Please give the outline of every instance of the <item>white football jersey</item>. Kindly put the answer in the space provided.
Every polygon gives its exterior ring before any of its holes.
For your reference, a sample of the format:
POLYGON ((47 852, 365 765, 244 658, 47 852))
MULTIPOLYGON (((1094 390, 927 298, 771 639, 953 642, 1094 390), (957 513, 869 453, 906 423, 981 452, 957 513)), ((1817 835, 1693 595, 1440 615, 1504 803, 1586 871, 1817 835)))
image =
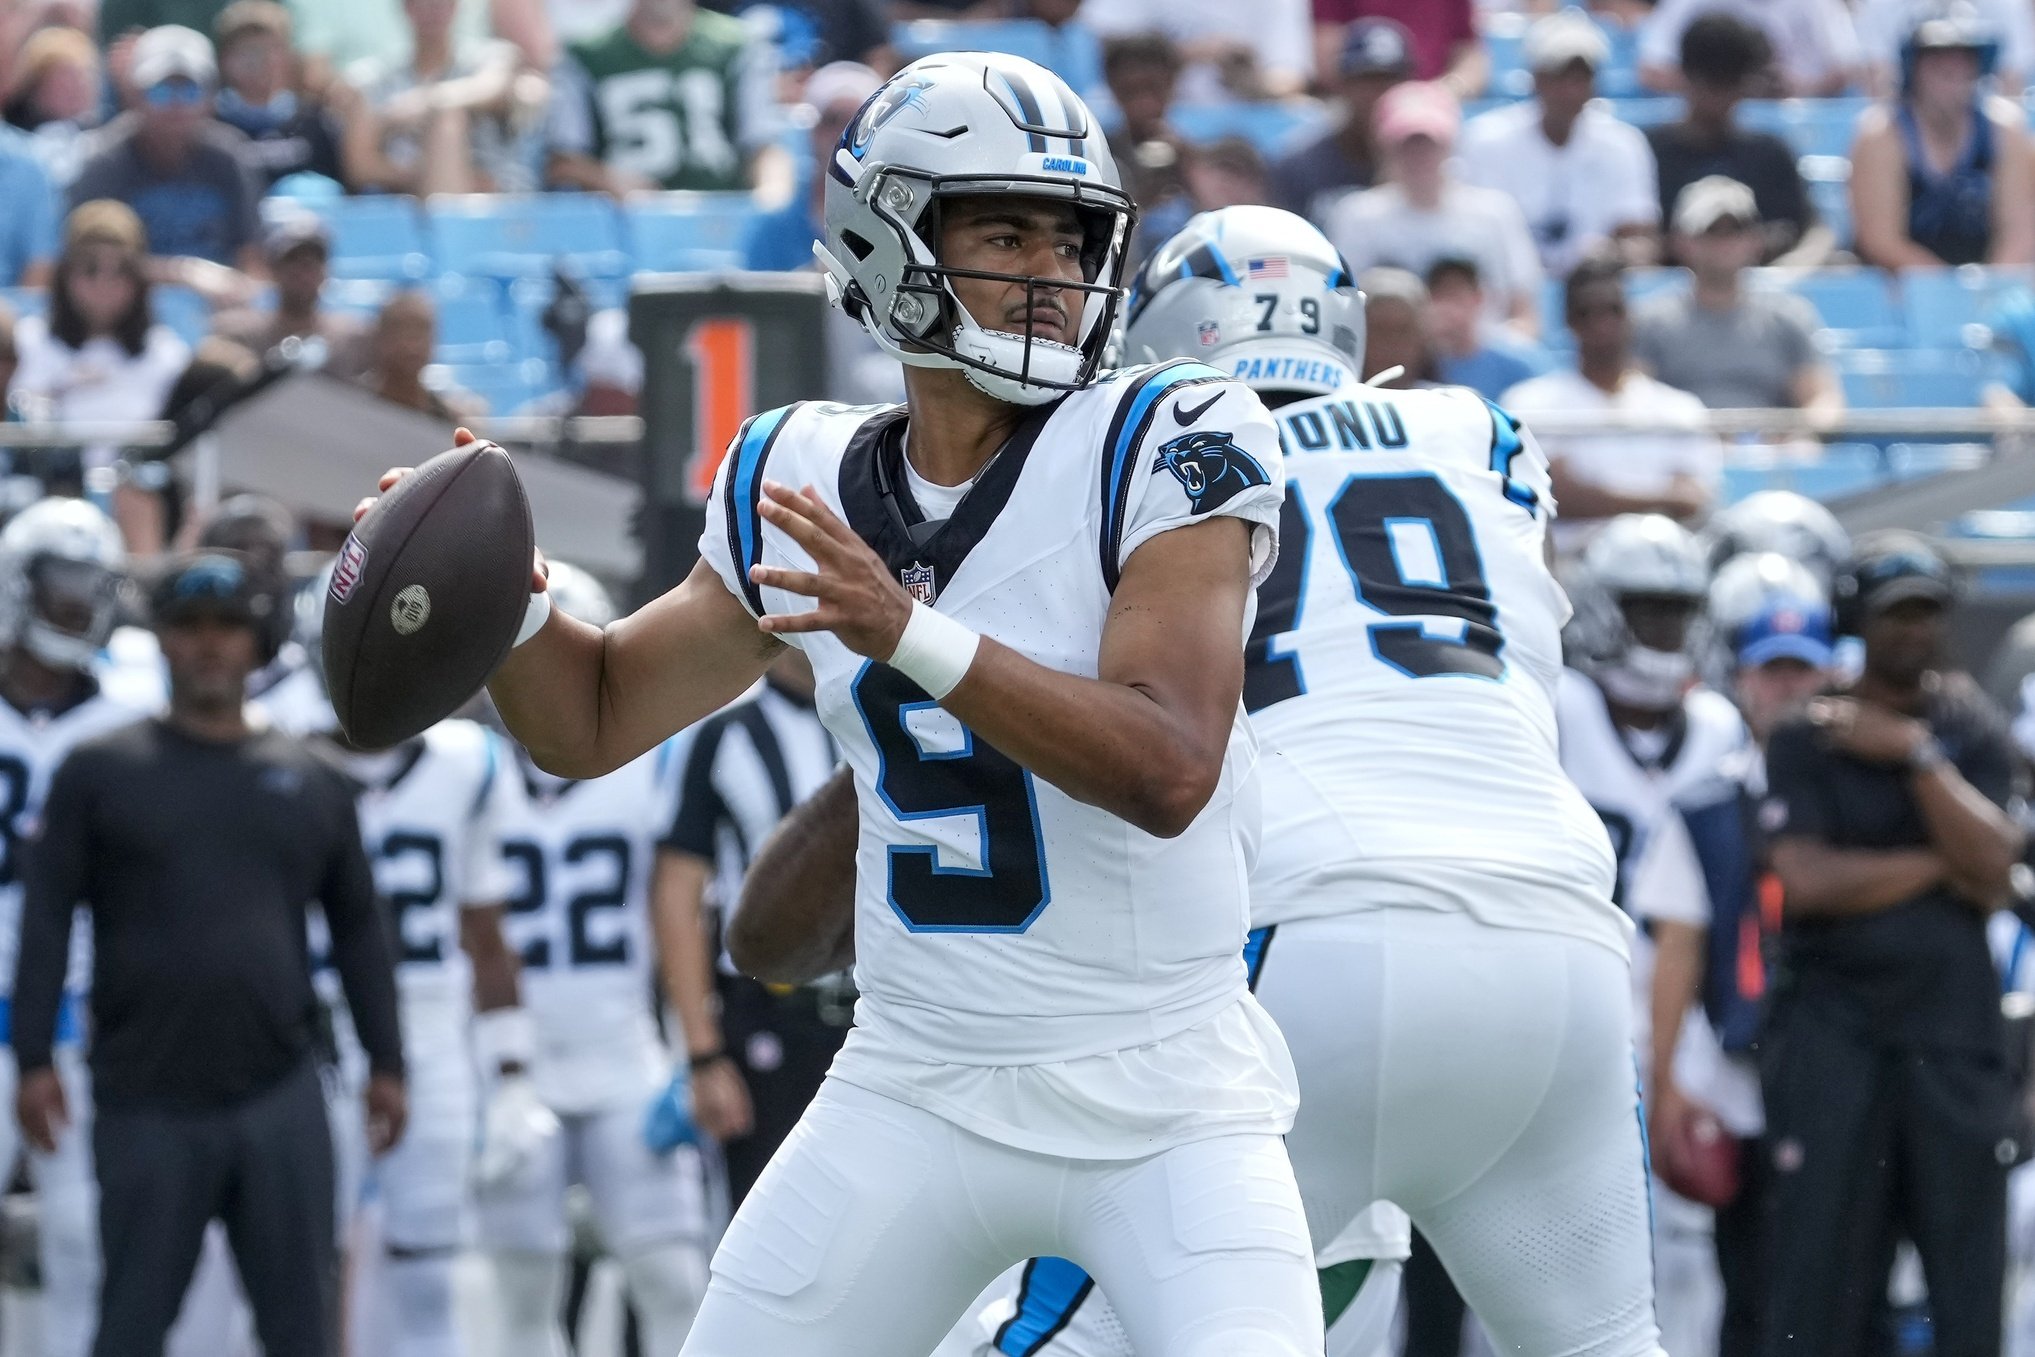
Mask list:
POLYGON ((672 826, 687 737, 679 736, 598 780, 559 782, 531 772, 518 760, 527 792, 502 849, 517 883, 509 893, 508 939, 520 954, 522 995, 537 1027, 538 1049, 533 1073, 540 1096, 558 1112, 594 1112, 643 1097, 643 1090, 669 1073, 653 1019, 653 946, 648 910, 656 845, 672 826))
POLYGON ((1554 701, 1568 601, 1543 561, 1547 524, 1554 511, 1546 459, 1529 435, 1475 393, 1459 388, 1401 391, 1355 387, 1276 410, 1288 467, 1280 560, 1259 593, 1244 694, 1260 744, 1265 837, 1252 883, 1254 924, 1365 909, 1392 897, 1385 883, 1417 878, 1422 862, 1448 861, 1520 881, 1520 892, 1497 891, 1477 913, 1488 922, 1582 934, 1623 948, 1624 926, 1611 906, 1612 862, 1602 829, 1559 765, 1554 701))
MULTIPOLYGON (((147 712, 107 695, 102 689, 74 706, 55 714, 26 714, 0 700, 0 995, 10 995, 16 968, 24 888, 21 877, 22 854, 39 829, 41 811, 53 773, 77 744, 144 718, 147 712)), ((90 932, 87 915, 81 913, 73 931, 67 988, 75 992, 90 986, 90 932)))
POLYGON ((459 910, 466 905, 506 904, 520 884, 503 859, 503 835, 520 817, 523 789, 517 765, 499 736, 472 721, 448 720, 374 761, 348 759, 351 773, 364 785, 356 806, 378 889, 392 914, 399 993, 405 1004, 442 1003, 461 1013, 470 997, 470 970, 460 943, 459 910))
MULTIPOLYGON (((834 1074, 916 1103, 992 1137, 1054 1153, 1077 1141, 1113 1158, 1112 1137, 1160 1149, 1171 1128, 1121 1123, 1130 1090, 1083 1087, 1078 1071, 1041 1096, 969 1086, 964 1071, 1057 1065, 1153 1045, 1237 1008, 1239 1022, 1262 1018, 1244 984, 1248 859, 1258 828, 1254 737, 1239 710, 1217 790, 1186 833, 1163 841, 1061 791, 978 739, 899 672, 853 653, 829 631, 787 637, 806 651, 817 677, 819 713, 854 771, 860 809, 856 935, 857 1023, 834 1074), (1092 1141, 1065 1131, 1074 1120, 1091 1127, 1092 1141)), ((1252 523, 1256 574, 1274 558, 1282 473, 1277 437, 1262 403, 1245 387, 1198 363, 1180 362, 1121 371, 1030 415, 933 533, 913 496, 901 449, 905 408, 801 404, 759 415, 746 426, 719 473, 701 552, 754 614, 807 612, 813 600, 750 582, 747 569, 757 561, 809 571, 810 557, 755 511, 762 479, 810 487, 891 565, 915 596, 1038 664, 1091 678, 1120 567, 1152 536, 1220 514, 1252 523)), ((1263 1050, 1238 1035, 1246 1050, 1229 1052, 1238 1088, 1262 1087, 1263 1050)), ((1230 1074, 1222 1063, 1199 1070, 1211 1101, 1230 1074)), ((1194 1107, 1203 1131, 1224 1112, 1194 1107)))

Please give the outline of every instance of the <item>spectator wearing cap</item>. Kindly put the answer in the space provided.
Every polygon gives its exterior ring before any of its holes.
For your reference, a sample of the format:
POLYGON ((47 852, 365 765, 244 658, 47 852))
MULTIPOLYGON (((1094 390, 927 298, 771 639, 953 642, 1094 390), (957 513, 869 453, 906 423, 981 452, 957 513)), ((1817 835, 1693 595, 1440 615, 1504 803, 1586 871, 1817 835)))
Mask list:
POLYGON ((1598 432, 1540 431, 1561 513, 1553 526, 1555 550, 1565 558, 1579 552, 1605 521, 1625 513, 1662 513, 1688 526, 1701 518, 1713 504, 1722 475, 1722 451, 1716 439, 1705 431, 1703 402, 1647 374, 1635 363, 1623 268, 1614 261, 1592 259, 1579 266, 1565 283, 1565 317, 1577 345, 1577 371, 1553 371, 1511 388, 1498 398, 1507 410, 1532 424, 1537 417, 1598 414, 1625 417, 1646 427, 1598 432))
POLYGON ((1895 1239, 1912 1240, 1927 1276, 1935 1352, 1947 1355, 1999 1352, 2006 1241, 2006 1173, 2016 1154, 1998 977, 1987 945, 1987 919, 2011 898, 2010 874, 2026 843, 2007 807, 2015 795, 2017 759, 2004 716, 1969 677, 1944 664, 1944 637, 1956 596, 1946 564, 1922 538, 1893 532, 1860 540, 1850 576, 1839 584, 1839 623, 1863 640, 1863 670, 1851 686, 1777 726, 1766 751, 1769 797, 1760 814, 1782 890, 1782 939, 1769 1016, 1764 1088, 1773 1179, 1767 1352, 1822 1357, 1873 1350, 1895 1239))
POLYGON ((332 91, 333 109, 341 124, 341 155, 345 181, 355 189, 426 196, 441 193, 529 191, 539 186, 537 135, 551 87, 541 75, 523 69, 523 54, 510 41, 493 39, 461 40, 456 29, 460 0, 402 0, 409 41, 403 55, 365 58, 349 66, 332 91))
POLYGON ((1444 257, 1431 265, 1424 280, 1429 294, 1429 328, 1440 382, 1468 387, 1493 400, 1507 390, 1552 368, 1552 358, 1543 347, 1489 321, 1484 288, 1474 260, 1444 257))
POLYGON ((1695 19, 1708 13, 1727 12, 1761 27, 1779 61, 1758 93, 1765 97, 1826 97, 1840 94, 1853 83, 1860 57, 1857 35, 1846 0, 1662 0, 1640 30, 1639 41, 1641 83, 1662 93, 1681 93, 1682 79, 1677 60, 1681 36, 1695 19))
POLYGON ((318 366, 335 376, 354 381, 365 374, 368 364, 367 328, 357 317, 328 310, 322 306, 322 292, 328 276, 331 238, 322 220, 307 211, 282 217, 267 229, 264 245, 268 268, 276 289, 273 310, 245 306, 221 313, 214 321, 214 332, 263 355, 289 339, 317 343, 325 350, 318 366))
POLYGON ((1490 76, 1490 59, 1478 32, 1473 0, 1311 0, 1319 65, 1324 70, 1334 69, 1335 59, 1345 45, 1348 27, 1364 19, 1389 19, 1399 24, 1411 35, 1415 55, 1414 78, 1442 82, 1461 100, 1481 96, 1490 76))
POLYGON ((1634 345, 1637 360, 1668 385, 1690 392, 1711 409, 1790 408, 1805 411, 1819 426, 1836 422, 1845 405, 1836 373, 1814 342, 1820 319, 1809 302, 1787 293, 1746 287, 1744 272, 1758 260, 1765 244, 1755 199, 1747 186, 1721 176, 1691 183, 1678 200, 1673 217, 1675 254, 1688 263, 1695 284, 1689 293, 1658 296, 1639 308, 1634 345))
POLYGON ((274 0, 236 0, 218 15, 215 34, 223 83, 214 104, 214 117, 248 137, 245 156, 264 191, 286 176, 310 172, 340 182, 339 124, 323 106, 301 98, 296 88, 289 11, 274 0))
POLYGON ((4 111, 6 122, 28 134, 30 148, 59 191, 68 186, 80 167, 87 143, 86 133, 102 122, 104 101, 100 54, 91 39, 79 29, 55 26, 38 29, 24 42, 8 85, 4 111))
POLYGON ((1580 11, 1565 10, 1538 20, 1526 33, 1525 55, 1533 74, 1536 99, 1494 110, 1468 122, 1461 141, 1462 174, 1467 181, 1506 192, 1523 210, 1548 272, 1563 277, 1582 257, 1611 243, 1628 264, 1649 264, 1657 257, 1660 218, 1654 158, 1643 134, 1593 102, 1595 74, 1609 56, 1609 44, 1595 23, 1580 11))
POLYGON ((218 79, 210 42, 200 33, 174 25, 148 30, 134 45, 131 75, 139 103, 94 135, 95 146, 68 192, 71 205, 104 198, 126 202, 142 220, 149 253, 163 261, 195 260, 256 275, 262 270, 257 206, 261 192, 243 156, 247 139, 209 116, 218 79))
MULTIPOLYGON (((1944 0, 1854 0, 1855 23, 1864 64, 1864 81, 1868 93, 1877 98, 1897 97, 1901 88, 1904 44, 1919 20, 1944 8, 1944 0)), ((1992 79, 1993 93, 2018 99, 2035 69, 2035 7, 2015 0, 1967 0, 1976 17, 1999 35, 2000 51, 1992 79)))
POLYGON ((1173 40, 1183 59, 1180 96, 1191 103, 1278 100, 1303 93, 1312 81, 1315 64, 1309 25, 1309 0, 1262 0, 1244 6, 1229 0, 1084 0, 1081 19, 1105 38, 1155 32, 1173 40))
POLYGON ((763 271, 790 271, 814 266, 813 245, 822 238, 826 180, 825 169, 854 115, 883 82, 873 69, 855 62, 835 62, 815 70, 805 83, 804 97, 814 119, 808 141, 810 150, 806 184, 784 207, 757 217, 744 243, 744 268, 763 271))
POLYGON ((1441 257, 1473 260, 1487 292, 1487 314, 1529 336, 1536 332, 1538 297, 1543 275, 1540 257, 1518 203, 1503 191, 1462 182, 1451 173, 1450 160, 1461 125, 1460 107, 1453 95, 1437 82, 1410 82, 1393 87, 1380 99, 1374 117, 1375 135, 1386 177, 1378 186, 1346 195, 1332 207, 1320 226, 1357 273, 1379 265, 1392 265, 1422 276, 1441 257))
POLYGON ((2035 163, 2019 106, 1984 93, 1982 82, 1998 59, 1998 35, 1967 7, 1931 15, 1915 26, 1906 43, 1900 97, 1864 113, 1853 146, 1850 191, 1858 254, 1867 262, 1894 270, 1968 264, 2021 265, 2035 263, 2035 163))
POLYGON ((1404 26, 1391 19, 1367 18, 1348 25, 1340 55, 1336 90, 1341 108, 1337 124, 1318 139, 1275 161, 1270 173, 1277 205, 1318 222, 1334 196, 1349 189, 1370 187, 1377 175, 1377 153, 1373 138, 1373 113, 1380 97, 1391 87, 1413 77, 1415 65, 1413 39, 1404 26))
POLYGON ((1776 135, 1745 130, 1736 123, 1736 110, 1772 57, 1764 31, 1729 13, 1712 13, 1694 20, 1683 33, 1680 50, 1687 111, 1681 120, 1654 126, 1645 131, 1658 168, 1661 211, 1664 221, 1684 188, 1699 179, 1721 174, 1751 187, 1765 229, 1764 262, 1788 266, 1814 266, 1825 261, 1837 243, 1833 231, 1817 222, 1791 146, 1776 135))
POLYGON ((76 912, 88 909, 94 942, 91 1005, 92 1146, 104 1267, 94 1357, 160 1357, 212 1220, 223 1221, 263 1350, 275 1357, 326 1357, 338 1324, 333 1147, 316 1056, 318 1003, 305 933, 310 905, 322 907, 335 967, 371 1070, 364 1100, 370 1147, 379 1154, 400 1138, 407 1112, 390 931, 360 839, 351 781, 305 743, 247 721, 247 679, 271 653, 282 590, 243 559, 217 550, 175 563, 151 590, 151 612, 169 677, 168 712, 78 744, 56 771, 26 866, 12 1038, 20 1074, 15 1110, 28 1140, 47 1153, 71 1115, 50 1054, 76 912))

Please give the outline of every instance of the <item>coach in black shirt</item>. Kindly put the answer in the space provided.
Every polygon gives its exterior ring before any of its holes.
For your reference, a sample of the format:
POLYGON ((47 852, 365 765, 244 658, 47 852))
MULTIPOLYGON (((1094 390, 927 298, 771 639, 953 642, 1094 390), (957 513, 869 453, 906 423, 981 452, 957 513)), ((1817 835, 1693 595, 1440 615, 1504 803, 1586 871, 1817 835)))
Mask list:
POLYGON ((1769 802, 1763 811, 1784 893, 1783 944, 1767 1044, 1766 1090, 1774 1196, 1769 1353, 1845 1357, 1878 1347, 1867 1327, 1881 1308, 1896 1238, 1912 1238, 1923 1258, 1938 1357, 1995 1357, 2000 1349, 2007 1169, 2014 1156, 1998 982, 1986 941, 1986 917, 2007 901, 2009 874, 2024 838, 2004 809, 2013 794, 2015 759, 2004 719, 1968 676, 1936 669, 1952 588, 1944 562, 1919 538, 1895 533, 1861 541, 1848 607, 1865 647, 1864 670, 1847 694, 1818 700, 1806 716, 1779 726, 1768 747, 1769 802))
POLYGON ((17 1108, 28 1139, 47 1148, 67 1109, 49 1054, 75 907, 90 909, 94 942, 90 1056, 96 1111, 93 1128, 104 1272, 95 1357, 157 1357, 183 1298, 209 1219, 224 1221, 268 1357, 326 1357, 333 1351, 336 1277, 332 1146, 314 1056, 317 1005, 307 956, 306 905, 323 905, 336 964, 373 1074, 366 1101, 378 1150, 400 1135, 405 1107, 391 953, 355 818, 352 787, 339 772, 293 738, 247 726, 245 681, 267 656, 267 618, 282 598, 243 558, 217 551, 180 563, 157 584, 153 612, 170 678, 170 712, 79 746, 53 776, 40 837, 29 854, 12 1037, 21 1074, 17 1108))

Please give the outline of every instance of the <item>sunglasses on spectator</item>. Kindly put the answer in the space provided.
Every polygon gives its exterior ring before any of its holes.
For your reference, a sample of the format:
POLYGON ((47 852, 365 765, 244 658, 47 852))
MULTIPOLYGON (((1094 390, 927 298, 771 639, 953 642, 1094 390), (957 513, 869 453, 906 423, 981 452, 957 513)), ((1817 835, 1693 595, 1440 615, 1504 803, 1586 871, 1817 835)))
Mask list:
POLYGON ((149 105, 156 108, 191 107, 203 102, 206 93, 203 87, 194 82, 179 77, 159 82, 144 92, 144 99, 149 105))

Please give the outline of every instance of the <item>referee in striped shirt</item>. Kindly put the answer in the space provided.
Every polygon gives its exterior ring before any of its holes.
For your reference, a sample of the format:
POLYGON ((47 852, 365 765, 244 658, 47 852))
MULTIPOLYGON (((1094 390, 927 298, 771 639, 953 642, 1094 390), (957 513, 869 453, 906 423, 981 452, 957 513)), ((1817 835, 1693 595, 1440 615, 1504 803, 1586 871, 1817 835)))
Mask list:
POLYGON ((782 654, 755 692, 700 724, 693 735, 674 824, 660 848, 654 909, 667 990, 682 1026, 689 1056, 693 1120, 723 1147, 732 1202, 739 1203, 817 1091, 852 1022, 854 996, 844 974, 801 987, 766 986, 736 972, 721 941, 750 862, 779 820, 828 781, 840 759, 814 707, 814 677, 802 651, 782 654))

